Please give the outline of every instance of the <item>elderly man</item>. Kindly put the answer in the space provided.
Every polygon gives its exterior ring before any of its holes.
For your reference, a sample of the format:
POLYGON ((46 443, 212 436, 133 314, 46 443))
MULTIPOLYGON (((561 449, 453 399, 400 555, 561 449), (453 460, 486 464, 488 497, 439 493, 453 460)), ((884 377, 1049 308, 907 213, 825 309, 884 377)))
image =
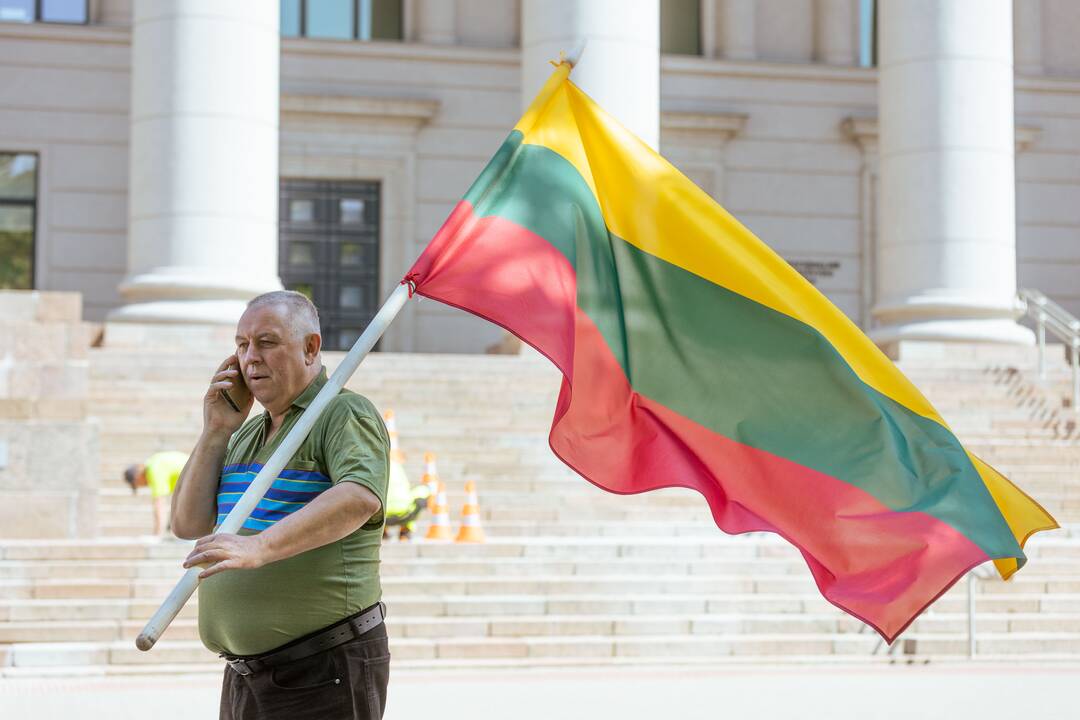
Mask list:
POLYGON ((204 399, 204 428, 172 496, 172 529, 179 537, 198 540, 183 566, 204 566, 199 593, 199 631, 204 644, 230 661, 223 679, 220 718, 382 718, 389 672, 389 653, 380 597, 379 556, 388 473, 389 437, 380 415, 366 398, 343 389, 332 401, 238 534, 213 534, 219 524, 328 379, 320 359, 321 338, 316 308, 300 293, 280 291, 252 299, 237 326, 236 353, 225 360, 214 375, 204 399), (255 398, 266 411, 245 421, 255 398))

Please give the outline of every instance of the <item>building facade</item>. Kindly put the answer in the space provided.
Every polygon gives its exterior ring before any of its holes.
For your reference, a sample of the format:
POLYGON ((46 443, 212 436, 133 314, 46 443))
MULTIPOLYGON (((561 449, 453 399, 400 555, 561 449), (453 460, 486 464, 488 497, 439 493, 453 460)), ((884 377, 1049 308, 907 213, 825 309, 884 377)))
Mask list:
MULTIPOLYGON (((1016 287, 1036 287, 1080 315, 1080 43, 1080 4, 1067 0, 623 0, 307 0, 212 2, 208 0, 0 0, 0 286, 79 291, 88 321, 229 322, 247 296, 282 285, 311 293, 322 307, 328 346, 347 346, 401 277, 505 136, 546 71, 552 49, 589 37, 578 82, 811 280, 860 326, 886 341, 931 332, 1021 342, 1006 316, 1016 287)), ((478 352, 499 341, 502 330, 434 302, 411 303, 381 344, 386 350, 478 352)))

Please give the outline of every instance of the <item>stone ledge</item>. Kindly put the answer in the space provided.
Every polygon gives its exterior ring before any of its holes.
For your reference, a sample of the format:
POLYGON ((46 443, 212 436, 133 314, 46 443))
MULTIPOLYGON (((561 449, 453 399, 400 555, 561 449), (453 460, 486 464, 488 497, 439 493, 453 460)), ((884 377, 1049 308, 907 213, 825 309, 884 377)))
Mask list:
POLYGON ((84 419, 86 415, 86 401, 80 398, 40 398, 31 400, 27 398, 0 398, 0 420, 19 420, 23 421, 36 420, 69 421, 78 421, 84 419))
POLYGON ((440 105, 439 100, 420 98, 364 96, 343 96, 295 94, 290 93, 281 96, 281 113, 345 115, 394 119, 420 124, 426 123, 434 116, 440 105))
POLYGON ((80 293, 69 292, 2 290, 0 294, 0 316, 9 322, 70 323, 80 323, 82 319, 82 297, 80 293))
POLYGON ((89 368, 86 360, 64 362, 34 363, 15 362, 0 369, 0 398, 24 398, 35 402, 44 399, 64 399, 81 400, 87 397, 89 386, 89 368))
MULTIPOLYGON (((35 490, 23 492, 0 490, 0 537, 24 539, 74 537, 79 524, 78 513, 81 504, 78 491, 54 492, 35 490)), ((83 536, 89 536, 93 532, 85 532, 83 536)))
POLYGON ((51 420, 14 420, 0 422, 0 440, 6 443, 8 452, 7 465, 0 469, 0 491, 26 492, 39 491, 79 491, 97 494, 99 455, 99 427, 97 421, 77 420, 73 421, 51 420))

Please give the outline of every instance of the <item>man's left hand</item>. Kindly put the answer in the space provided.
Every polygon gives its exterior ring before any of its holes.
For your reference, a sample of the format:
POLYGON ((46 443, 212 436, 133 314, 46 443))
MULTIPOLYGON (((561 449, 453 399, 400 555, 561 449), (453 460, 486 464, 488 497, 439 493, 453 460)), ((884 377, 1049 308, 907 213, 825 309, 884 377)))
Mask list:
POLYGON ((183 567, 206 566, 204 570, 199 576, 201 580, 223 571, 234 569, 254 569, 267 564, 266 548, 259 535, 240 536, 236 534, 220 533, 206 536, 198 540, 192 551, 183 563, 183 567))

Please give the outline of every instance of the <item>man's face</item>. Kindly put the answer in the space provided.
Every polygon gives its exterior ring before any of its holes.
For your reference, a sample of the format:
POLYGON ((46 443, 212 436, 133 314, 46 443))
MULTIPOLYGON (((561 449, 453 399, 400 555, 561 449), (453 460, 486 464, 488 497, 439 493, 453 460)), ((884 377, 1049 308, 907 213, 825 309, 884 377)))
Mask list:
POLYGON ((312 380, 318 369, 319 335, 309 335, 305 338, 294 330, 285 305, 272 304, 247 309, 238 323, 236 336, 237 356, 244 379, 256 400, 275 415, 283 413, 312 380))

